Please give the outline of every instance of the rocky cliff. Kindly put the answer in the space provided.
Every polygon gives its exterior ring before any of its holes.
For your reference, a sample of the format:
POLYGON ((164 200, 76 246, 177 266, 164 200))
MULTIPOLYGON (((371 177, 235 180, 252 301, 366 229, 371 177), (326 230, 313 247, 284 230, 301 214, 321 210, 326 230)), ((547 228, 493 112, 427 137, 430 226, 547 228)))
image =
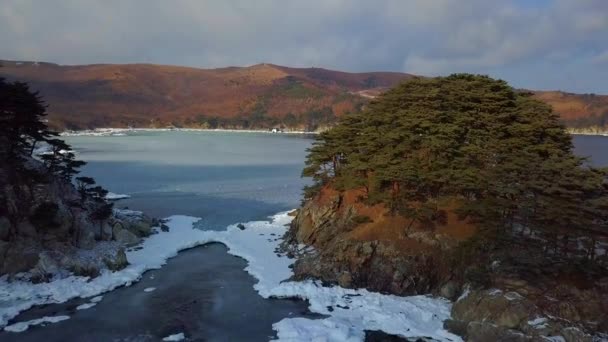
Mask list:
POLYGON ((24 277, 34 281, 45 281, 72 273, 81 275, 96 276, 102 268, 119 269, 128 265, 123 247, 138 243, 141 238, 150 234, 152 226, 158 223, 140 213, 115 209, 113 214, 103 219, 97 219, 94 213, 100 205, 107 205, 105 201, 101 202, 83 198, 72 183, 45 172, 42 164, 33 158, 27 161, 29 170, 38 170, 36 178, 11 176, 9 181, 9 171, 6 166, 0 166, 0 276, 4 275, 24 277))
POLYGON ((446 327, 472 341, 543 341, 550 337, 561 336, 566 342, 599 340, 608 336, 601 334, 608 332, 608 278, 599 271, 592 277, 559 265, 552 266, 535 264, 535 257, 519 250, 497 250, 483 242, 482 234, 473 223, 459 220, 457 216, 449 213, 446 224, 430 228, 411 223, 407 218, 391 215, 382 206, 369 206, 362 204, 356 191, 339 192, 325 186, 313 199, 306 201, 298 211, 285 238, 284 248, 298 257, 293 269, 296 279, 314 278, 349 288, 365 288, 376 291, 400 295, 431 294, 443 296, 454 301, 451 320, 446 323, 446 327))

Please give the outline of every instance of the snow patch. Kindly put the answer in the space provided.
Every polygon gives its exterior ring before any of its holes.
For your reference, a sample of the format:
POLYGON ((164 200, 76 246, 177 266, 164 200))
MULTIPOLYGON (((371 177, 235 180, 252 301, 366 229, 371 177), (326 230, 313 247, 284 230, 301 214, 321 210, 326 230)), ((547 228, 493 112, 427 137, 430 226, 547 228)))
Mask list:
POLYGON ((519 293, 510 291, 504 294, 504 296, 507 300, 511 301, 518 300, 524 299, 523 298, 519 293))
POLYGON ((125 194, 119 194, 111 192, 108 192, 106 196, 105 195, 105 199, 110 200, 117 200, 122 199, 129 198, 132 196, 125 194))
POLYGON ((96 303, 100 302, 103 298, 103 296, 97 296, 90 299, 91 304, 92 303, 96 303))
POLYGON ((163 338, 162 341, 181 341, 185 339, 185 337, 184 333, 179 333, 177 334, 170 335, 168 336, 163 338))
POLYGON ((547 328, 548 326, 548 319, 544 317, 538 317, 534 319, 527 322, 531 327, 538 330, 547 328))
POLYGON ((46 316, 41 318, 23 322, 16 323, 5 327, 4 330, 8 332, 14 332, 16 333, 25 331, 31 326, 39 325, 44 324, 51 323, 55 323, 69 319, 69 316, 46 316))
POLYGON ((76 310, 84 310, 89 309, 97 305, 97 303, 85 303, 76 307, 76 310))
POLYGON ((503 292, 502 290, 498 289, 491 289, 488 293, 488 295, 493 296, 501 295, 503 292))
POLYGON ((470 286, 469 284, 466 284, 464 288, 464 290, 462 294, 458 297, 457 302, 462 300, 466 298, 467 298, 471 291, 470 286))

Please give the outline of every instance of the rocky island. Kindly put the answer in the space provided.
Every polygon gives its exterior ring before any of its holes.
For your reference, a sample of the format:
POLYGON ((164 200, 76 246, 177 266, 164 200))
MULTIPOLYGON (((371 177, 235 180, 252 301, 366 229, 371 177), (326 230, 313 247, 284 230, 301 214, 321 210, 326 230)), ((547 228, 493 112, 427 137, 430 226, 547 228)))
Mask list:
POLYGON ((417 79, 403 83, 375 100, 362 113, 346 117, 333 129, 320 135, 310 150, 303 175, 315 178, 285 237, 283 249, 299 257, 294 266, 294 280, 318 279, 347 288, 363 288, 384 293, 400 295, 432 294, 452 300, 451 319, 444 322, 445 328, 471 341, 598 341, 608 338, 608 265, 607 244, 608 193, 606 170, 590 167, 584 160, 573 155, 571 139, 550 108, 524 93, 515 92, 507 83, 483 76, 453 75, 445 78, 417 79), (302 244, 312 247, 301 253, 302 244))

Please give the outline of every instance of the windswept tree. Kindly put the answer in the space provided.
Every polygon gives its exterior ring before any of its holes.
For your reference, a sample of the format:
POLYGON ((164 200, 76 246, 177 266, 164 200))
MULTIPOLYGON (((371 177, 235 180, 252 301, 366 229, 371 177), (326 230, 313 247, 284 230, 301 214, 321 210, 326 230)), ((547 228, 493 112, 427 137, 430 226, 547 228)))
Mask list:
POLYGON ((0 152, 2 157, 9 161, 14 162, 32 154, 37 144, 57 135, 57 133, 50 131, 46 124, 46 108, 37 92, 31 91, 26 83, 19 82, 9 83, 0 77, 0 152))
MULTIPOLYGON (((19 82, 8 82, 0 78, 0 161, 6 173, 6 179, 0 179, 8 184, 33 184, 59 178, 66 182, 71 182, 85 162, 77 160, 71 147, 64 141, 58 138, 58 134, 49 129, 46 122, 46 107, 37 93, 30 90, 27 84, 19 82), (38 155, 33 155, 38 145, 46 151, 38 155), (42 163, 43 167, 35 160, 37 157, 42 163)), ((77 181, 80 198, 80 203, 70 203, 74 207, 80 207, 89 211, 91 219, 100 222, 100 226, 112 213, 112 203, 107 202, 105 198, 107 191, 99 186, 95 186, 95 181, 88 177, 79 177, 77 181)), ((57 204, 49 202, 38 208, 34 217, 40 222, 47 222, 48 217, 52 217, 53 211, 57 204)), ((27 215, 29 208, 19 208, 14 210, 14 215, 19 216, 27 215)), ((9 206, 0 202, 0 214, 10 216, 11 213, 5 212, 9 206)), ((80 232, 75 232, 74 237, 77 242, 80 232)), ((23 217, 14 217, 15 222, 23 217)), ((30 191, 35 187, 29 186, 30 191)))

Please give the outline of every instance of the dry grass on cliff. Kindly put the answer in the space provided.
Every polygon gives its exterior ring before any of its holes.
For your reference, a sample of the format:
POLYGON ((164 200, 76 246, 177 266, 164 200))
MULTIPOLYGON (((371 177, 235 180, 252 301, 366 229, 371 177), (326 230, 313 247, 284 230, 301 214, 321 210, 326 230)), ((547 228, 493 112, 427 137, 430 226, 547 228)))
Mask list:
MULTIPOLYGON (((341 193, 330 187, 324 187, 316 199, 318 206, 329 206, 340 193, 343 199, 338 210, 344 210, 351 207, 355 209, 358 216, 369 218, 370 222, 361 223, 345 235, 345 237, 361 241, 381 241, 390 243, 410 251, 429 247, 422 244, 417 240, 409 237, 406 230, 412 220, 403 216, 390 214, 388 208, 382 204, 372 205, 367 205, 359 199, 365 194, 363 189, 349 190, 341 193)), ((436 226, 433 231, 436 235, 443 235, 456 241, 464 241, 474 236, 477 231, 476 226, 467 220, 460 220, 455 212, 456 204, 453 203, 443 209, 447 211, 447 224, 436 226)), ((414 222, 409 233, 429 231, 429 228, 414 222)))

